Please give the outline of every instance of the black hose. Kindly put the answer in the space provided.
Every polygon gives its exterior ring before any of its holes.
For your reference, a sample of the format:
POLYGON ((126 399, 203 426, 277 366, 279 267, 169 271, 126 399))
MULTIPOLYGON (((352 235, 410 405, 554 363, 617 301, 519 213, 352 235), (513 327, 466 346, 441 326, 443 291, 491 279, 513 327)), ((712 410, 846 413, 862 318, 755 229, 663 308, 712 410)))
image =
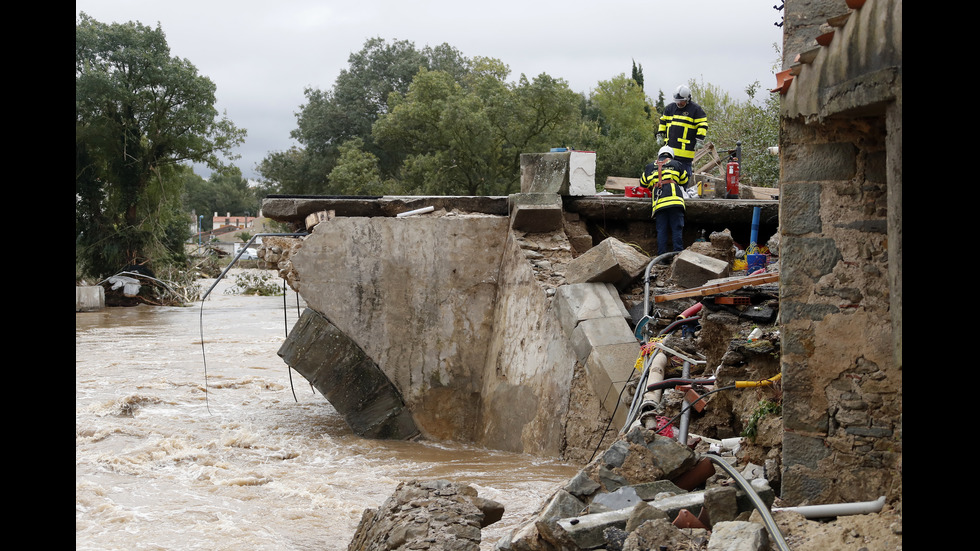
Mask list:
POLYGON ((683 318, 675 321, 670 324, 663 329, 657 336, 663 336, 666 334, 671 332, 679 325, 693 321, 696 321, 700 319, 700 315, 687 318, 683 318))
POLYGON ((715 378, 705 379, 695 379, 674 378, 670 379, 666 379, 659 382, 649 384, 647 387, 647 391, 659 390, 669 388, 674 388, 679 385, 686 384, 711 385, 715 383, 715 378))

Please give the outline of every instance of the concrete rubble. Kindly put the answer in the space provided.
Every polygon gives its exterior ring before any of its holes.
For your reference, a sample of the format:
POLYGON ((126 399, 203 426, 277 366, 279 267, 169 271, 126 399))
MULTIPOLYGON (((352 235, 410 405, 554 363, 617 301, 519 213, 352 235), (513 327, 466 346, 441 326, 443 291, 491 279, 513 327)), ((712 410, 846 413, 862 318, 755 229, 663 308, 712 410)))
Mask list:
POLYGON ((479 497, 476 489, 464 484, 458 484, 443 480, 406 482, 400 483, 391 496, 379 508, 365 510, 354 536, 348 547, 348 551, 363 551, 385 549, 439 549, 447 551, 480 551, 481 529, 499 520, 505 508, 497 502, 479 497))
MULTIPOLYGON (((735 488, 727 477, 715 473, 714 468, 700 475, 697 487, 703 487, 709 477, 712 482, 704 489, 684 490, 673 482, 683 479, 702 462, 692 448, 641 426, 634 426, 553 495, 536 518, 514 531, 510 538, 499 541, 495 548, 500 551, 543 551, 601 549, 644 550, 666 545, 668 549, 681 549, 680 545, 700 540, 705 543, 714 539, 714 548, 727 550, 733 541, 752 541, 758 545, 738 548, 761 551, 769 548, 763 525, 749 521, 753 511, 752 502, 744 491, 735 488)), ((752 483, 753 491, 769 506, 776 496, 765 479, 756 478, 752 483)))

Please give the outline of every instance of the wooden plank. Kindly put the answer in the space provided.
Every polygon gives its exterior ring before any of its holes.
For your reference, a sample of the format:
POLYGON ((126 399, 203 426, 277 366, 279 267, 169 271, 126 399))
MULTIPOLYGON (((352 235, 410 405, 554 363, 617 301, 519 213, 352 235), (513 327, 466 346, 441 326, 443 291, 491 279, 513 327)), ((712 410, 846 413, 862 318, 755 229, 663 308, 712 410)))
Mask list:
POLYGON ((746 199, 750 198, 762 200, 773 200, 779 197, 780 192, 779 188, 775 188, 752 186, 740 186, 740 189, 751 191, 751 197, 741 197, 746 199))
POLYGON ((685 298, 697 296, 707 296, 736 290, 747 286, 758 285, 779 281, 779 273, 767 273, 754 276, 748 276, 731 281, 698 287, 679 292, 662 295, 655 295, 654 302, 658 303, 681 298, 685 298))
POLYGON ((712 158, 718 159, 716 148, 712 142, 708 142, 707 144, 695 153, 695 158, 694 156, 693 162, 697 162, 704 156, 710 154, 712 158))

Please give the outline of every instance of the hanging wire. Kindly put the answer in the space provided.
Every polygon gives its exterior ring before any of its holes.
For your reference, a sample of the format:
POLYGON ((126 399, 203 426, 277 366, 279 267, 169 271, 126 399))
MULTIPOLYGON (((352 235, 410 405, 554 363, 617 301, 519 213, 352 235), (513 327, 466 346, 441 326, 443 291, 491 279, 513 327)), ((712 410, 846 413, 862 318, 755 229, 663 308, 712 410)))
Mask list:
MULTIPOLYGON (((283 278, 283 305, 285 337, 288 338, 288 329, 287 314, 288 310, 286 301, 287 287, 285 278, 283 278)), ((298 402, 293 383, 291 367, 287 365, 287 370, 289 378, 291 391, 295 402, 298 402)))
MULTIPOLYGON (((201 338, 202 356, 204 368, 204 389, 206 401, 206 407, 209 414, 212 414, 209 405, 208 379, 205 343, 203 328, 203 315, 204 303, 210 294, 233 266, 234 266, 242 255, 253 243, 257 238, 271 236, 294 237, 303 237, 309 234, 306 232, 296 232, 294 233, 260 233, 253 235, 249 241, 243 246, 229 264, 216 279, 209 289, 205 292, 201 299, 201 304, 199 322, 199 329, 201 338)), ((289 375, 292 382, 291 371, 289 375)))

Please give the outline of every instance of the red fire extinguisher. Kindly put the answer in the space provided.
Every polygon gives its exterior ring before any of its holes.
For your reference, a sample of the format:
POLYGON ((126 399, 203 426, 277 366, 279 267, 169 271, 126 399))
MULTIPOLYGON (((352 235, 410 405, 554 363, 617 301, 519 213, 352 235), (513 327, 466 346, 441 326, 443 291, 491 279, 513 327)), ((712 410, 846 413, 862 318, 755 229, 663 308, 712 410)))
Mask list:
POLYGON ((737 142, 737 146, 735 150, 730 151, 729 161, 726 166, 726 198, 733 199, 738 199, 740 191, 739 187, 740 171, 740 164, 741 142, 737 142))
POLYGON ((726 198, 733 199, 738 199, 739 195, 739 181, 740 169, 738 159, 733 156, 731 161, 727 163, 726 178, 726 198))

